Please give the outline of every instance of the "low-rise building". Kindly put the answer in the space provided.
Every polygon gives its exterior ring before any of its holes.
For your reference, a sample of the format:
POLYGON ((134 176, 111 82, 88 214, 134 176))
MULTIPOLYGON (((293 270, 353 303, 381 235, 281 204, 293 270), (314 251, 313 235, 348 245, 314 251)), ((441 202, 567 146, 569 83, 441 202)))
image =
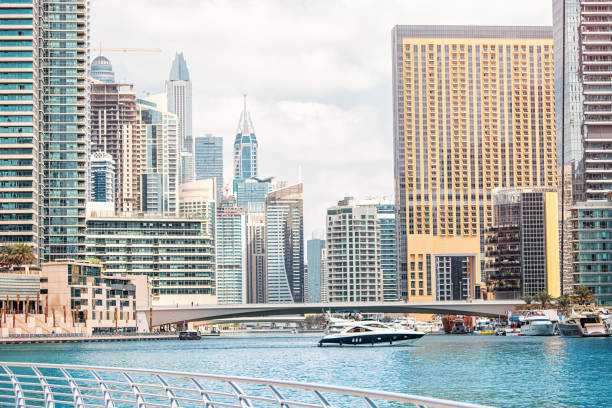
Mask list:
POLYGON ((89 217, 87 221, 87 258, 99 258, 108 276, 125 275, 145 275, 151 278, 153 303, 159 305, 173 305, 206 304, 216 303, 215 264, 215 255, 213 237, 206 232, 206 222, 198 219, 139 214, 135 215, 89 217))

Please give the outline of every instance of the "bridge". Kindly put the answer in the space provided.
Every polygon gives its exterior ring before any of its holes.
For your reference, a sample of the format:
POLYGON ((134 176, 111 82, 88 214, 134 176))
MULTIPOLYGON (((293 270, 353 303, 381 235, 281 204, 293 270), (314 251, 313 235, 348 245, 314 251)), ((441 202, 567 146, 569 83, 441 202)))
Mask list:
POLYGON ((367 313, 415 313, 449 315, 467 315, 489 317, 505 316, 508 310, 513 311, 519 305, 525 304, 520 300, 485 301, 478 300, 474 301, 400 302, 346 302, 324 303, 285 303, 263 304, 227 304, 195 305, 156 306, 151 309, 139 309, 138 313, 145 313, 147 322, 151 322, 154 327, 160 325, 227 318, 275 316, 331 312, 332 313, 349 310, 367 313))

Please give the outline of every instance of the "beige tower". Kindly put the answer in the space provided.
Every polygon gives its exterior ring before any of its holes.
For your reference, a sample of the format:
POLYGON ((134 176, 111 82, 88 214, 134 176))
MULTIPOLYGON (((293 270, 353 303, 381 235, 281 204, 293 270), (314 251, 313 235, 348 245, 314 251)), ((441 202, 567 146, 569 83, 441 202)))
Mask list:
POLYGON ((481 282, 481 255, 484 251, 482 232, 493 223, 492 190, 497 187, 556 186, 556 164, 552 33, 550 27, 420 26, 396 26, 393 30, 394 128, 396 217, 398 250, 398 297, 412 300, 436 300, 436 283, 443 283, 452 287, 445 299, 454 300, 477 296, 477 283, 481 282))

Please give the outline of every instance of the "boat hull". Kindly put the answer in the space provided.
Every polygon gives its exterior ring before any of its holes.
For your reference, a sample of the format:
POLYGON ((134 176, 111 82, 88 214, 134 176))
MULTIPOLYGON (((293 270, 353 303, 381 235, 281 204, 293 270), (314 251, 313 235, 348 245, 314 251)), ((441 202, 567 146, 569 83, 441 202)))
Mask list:
POLYGON ((554 326, 552 323, 544 324, 540 323, 538 324, 532 324, 526 327, 521 327, 520 334, 523 336, 550 336, 554 335, 554 326))
POLYGON ((326 345, 353 345, 358 346, 387 345, 395 345, 411 343, 416 341, 425 335, 425 333, 413 332, 392 332, 388 333, 378 333, 372 334, 364 333, 360 333, 349 335, 330 335, 325 337, 319 341, 319 346, 326 345))
POLYGON ((582 330, 579 326, 575 324, 571 324, 559 323, 558 326, 561 337, 608 337, 611 335, 605 331, 590 332, 586 332, 582 330))

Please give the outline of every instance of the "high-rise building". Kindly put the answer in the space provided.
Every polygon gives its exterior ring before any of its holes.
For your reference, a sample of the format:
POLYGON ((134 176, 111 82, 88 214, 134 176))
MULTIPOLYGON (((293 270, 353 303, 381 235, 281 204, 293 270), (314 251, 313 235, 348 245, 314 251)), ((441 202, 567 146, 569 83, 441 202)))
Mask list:
POLYGON ((321 261, 320 265, 321 277, 321 302, 325 303, 329 301, 328 292, 329 276, 328 272, 327 253, 327 249, 322 247, 321 254, 321 261))
POLYGON ((494 224, 485 232, 487 284, 496 299, 517 299, 526 295, 532 296, 545 292, 554 297, 560 296, 558 205, 558 196, 556 188, 510 188, 508 189, 495 189, 493 194, 494 210, 494 224))
POLYGON ((595 200, 577 203, 571 210, 571 217, 569 221, 571 228, 571 234, 568 238, 572 244, 571 260, 573 284, 585 286, 590 289, 598 304, 612 306, 612 244, 610 240, 612 236, 612 193, 608 193, 607 200, 595 200))
POLYGON ((246 264, 247 260, 246 243, 246 215, 244 209, 236 206, 232 198, 223 201, 217 209, 215 242, 216 240, 217 268, 217 292, 219 304, 242 303, 247 303, 247 272, 246 264))
POLYGON ((378 205, 370 203, 363 204, 354 201, 353 197, 346 197, 336 205, 327 210, 326 223, 326 231, 327 266, 328 280, 327 293, 329 302, 376 301, 383 301, 383 277, 380 262, 380 240, 377 217, 378 205))
POLYGON ((205 224, 200 220, 189 218, 179 218, 149 214, 136 216, 89 216, 87 222, 87 258, 98 258, 102 263, 107 275, 146 275, 151 278, 153 300, 154 304, 166 306, 174 305, 207 304, 216 303, 215 288, 215 252, 213 238, 205 232, 205 224))
POLYGON ((325 247, 325 240, 314 238, 307 241, 307 263, 308 267, 307 274, 307 278, 306 301, 312 303, 321 302, 322 287, 321 286, 322 281, 321 268, 322 260, 321 262, 322 251, 325 247))
POLYGON ((97 81, 105 83, 115 83, 115 78, 114 73, 112 69, 112 65, 109 59, 101 55, 100 55, 94 59, 91 64, 90 71, 91 78, 97 81))
MULTIPOLYGON (((41 99, 43 85, 42 68, 43 56, 49 51, 38 45, 42 38, 41 15, 42 5, 38 0, 28 4, 9 2, 0 2, 0 16, 2 47, 0 55, 0 218, 0 245, 24 243, 32 246, 39 262, 43 259, 44 217, 43 201, 44 193, 43 165, 45 161, 44 124, 39 118, 38 112, 45 108, 45 101, 41 99)), ((70 204, 78 205, 78 199, 70 197, 70 204)), ((58 98, 58 102, 65 102, 65 98, 58 98)), ((62 237, 56 238, 61 245, 62 237)), ((76 92, 76 86, 69 89, 76 92)), ((78 252, 78 244, 73 248, 78 252)), ((60 176, 65 173, 59 170, 60 176)), ((79 240, 75 233, 75 240, 79 240)))
POLYGON ((137 173, 138 177, 139 211, 170 215, 176 215, 178 208, 179 158, 177 127, 177 116, 165 110, 165 94, 160 94, 144 99, 137 99, 139 136, 138 151, 137 173))
POLYGON ((266 216, 265 212, 246 212, 246 224, 247 232, 246 236, 247 248, 247 303, 266 303, 266 273, 267 269, 266 260, 266 236, 265 232, 266 220, 266 216))
POLYGON ((115 162, 110 154, 99 151, 92 153, 90 161, 89 201, 98 202, 108 202, 115 203, 115 162))
POLYGON ((182 217, 194 217, 200 219, 204 222, 204 232, 212 236, 215 235, 216 192, 214 179, 205 179, 179 185, 179 215, 182 217))
POLYGON ((133 90, 133 85, 110 82, 104 82, 92 81, 90 98, 91 114, 90 124, 91 134, 91 151, 102 151, 110 154, 115 162, 115 211, 120 212, 128 212, 137 211, 139 207, 138 198, 138 177, 136 172, 138 168, 138 129, 136 95, 133 90))
POLYGON ((180 184, 188 183, 194 181, 194 156, 192 152, 183 151, 180 155, 180 184))
POLYGON ((272 189, 272 178, 260 179, 254 177, 247 179, 234 179, 234 193, 237 205, 244 208, 249 212, 265 212, 265 200, 266 196, 272 189))
POLYGON ((392 301, 397 300, 397 261, 395 213, 394 204, 386 200, 380 200, 377 204, 377 217, 380 247, 380 266, 382 271, 383 287, 383 301, 392 301))
POLYGON ((294 302, 299 303, 304 302, 304 248, 303 225, 303 187, 301 183, 270 192, 266 197, 266 251, 267 273, 266 281, 267 287, 267 302, 272 303, 294 302))
POLYGON ((258 145, 252 121, 246 105, 246 96, 245 94, 243 108, 238 125, 234 145, 234 152, 233 156, 234 162, 234 180, 246 179, 258 176, 258 145))
POLYGON ((194 162, 195 172, 195 180, 211 178, 215 178, 216 182, 217 199, 217 203, 220 203, 223 192, 223 141, 222 137, 217 137, 207 134, 206 136, 196 137, 195 142, 194 162))
POLYGON ((189 152, 193 152, 192 115, 192 86, 186 62, 182 52, 176 54, 173 62, 168 81, 166 81, 167 108, 169 112, 176 114, 178 121, 178 152, 185 150, 189 152))
MULTIPOLYGON (((42 59, 36 61, 44 90, 42 100, 44 105, 42 109, 44 153, 45 258, 49 261, 60 259, 84 259, 85 253, 87 163, 89 151, 88 140, 89 92, 89 50, 89 3, 84 0, 68 0, 59 5, 50 0, 32 1, 33 6, 40 6, 42 26, 39 33, 43 38, 36 38, 37 45, 42 47, 42 59)), ((14 7, 22 4, 9 3, 14 7)))
POLYGON ((484 231, 493 224, 492 189, 500 187, 552 186, 556 184, 556 160, 553 73, 553 49, 551 27, 477 26, 396 26, 393 30, 394 161, 398 263, 398 297, 402 299, 431 300, 435 299, 436 275, 441 275, 451 258, 460 257, 454 264, 473 265, 476 281, 481 279, 481 261, 484 250, 484 231))

